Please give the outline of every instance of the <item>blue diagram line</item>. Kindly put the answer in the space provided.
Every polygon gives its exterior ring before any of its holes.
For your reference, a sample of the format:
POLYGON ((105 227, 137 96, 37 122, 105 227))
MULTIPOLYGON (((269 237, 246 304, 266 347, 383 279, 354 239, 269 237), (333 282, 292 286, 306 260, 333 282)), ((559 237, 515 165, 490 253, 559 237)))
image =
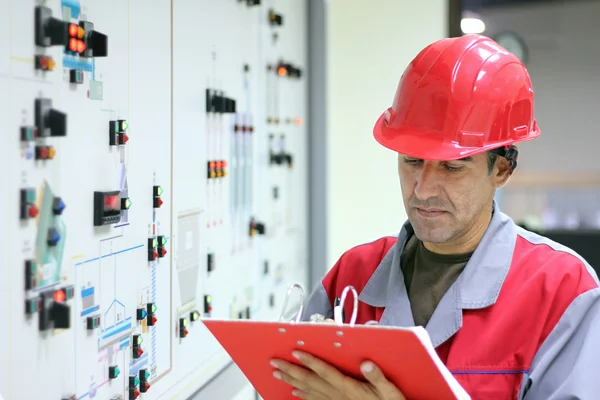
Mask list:
POLYGON ((139 245, 135 246, 103 255, 82 261, 75 264, 75 267, 85 264, 89 263, 112 256, 124 253, 144 247, 144 243, 139 245))

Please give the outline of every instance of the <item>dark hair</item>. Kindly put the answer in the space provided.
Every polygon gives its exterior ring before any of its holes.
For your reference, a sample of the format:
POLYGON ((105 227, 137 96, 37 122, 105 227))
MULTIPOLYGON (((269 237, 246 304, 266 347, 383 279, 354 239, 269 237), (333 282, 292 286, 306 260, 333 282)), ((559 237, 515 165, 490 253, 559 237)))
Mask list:
POLYGON ((489 151, 487 152, 487 156, 488 172, 491 174, 496 161, 498 155, 492 152, 493 151, 489 151))

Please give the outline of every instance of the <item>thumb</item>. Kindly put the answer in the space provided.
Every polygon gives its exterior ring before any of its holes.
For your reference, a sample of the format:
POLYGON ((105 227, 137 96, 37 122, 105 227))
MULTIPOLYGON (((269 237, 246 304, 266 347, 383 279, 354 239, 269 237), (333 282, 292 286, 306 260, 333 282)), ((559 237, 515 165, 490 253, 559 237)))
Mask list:
POLYGON ((360 368, 367 381, 372 384, 377 393, 379 394, 382 400, 405 400, 405 398, 397 387, 389 381, 386 378, 380 368, 370 361, 363 362, 360 368))

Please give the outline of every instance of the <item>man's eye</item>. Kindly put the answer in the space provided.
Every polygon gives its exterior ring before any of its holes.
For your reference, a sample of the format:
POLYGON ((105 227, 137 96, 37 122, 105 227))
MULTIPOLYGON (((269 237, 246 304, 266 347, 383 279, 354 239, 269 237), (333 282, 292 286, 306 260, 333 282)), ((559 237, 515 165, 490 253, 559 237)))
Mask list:
POLYGON ((447 164, 443 164, 445 169, 449 171, 459 171, 464 168, 460 166, 452 166, 447 164))
POLYGON ((416 159, 412 159, 404 158, 404 162, 408 164, 416 164, 422 160, 416 159))

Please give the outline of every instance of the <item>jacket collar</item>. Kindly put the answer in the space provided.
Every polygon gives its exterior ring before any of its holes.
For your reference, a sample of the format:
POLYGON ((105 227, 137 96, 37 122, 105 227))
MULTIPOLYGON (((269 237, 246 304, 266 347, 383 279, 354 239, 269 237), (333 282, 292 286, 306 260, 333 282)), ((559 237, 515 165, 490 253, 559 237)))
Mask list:
MULTIPOLYGON (((500 211, 495 201, 493 204, 494 212, 490 223, 486 232, 456 283, 459 291, 459 306, 464 309, 478 309, 487 307, 495 303, 498 297, 501 287, 510 268, 517 236, 516 226, 512 220, 500 211)), ((391 296, 396 285, 404 285, 403 277, 400 267, 400 258, 407 241, 415 232, 407 220, 398 236, 397 242, 387 253, 359 295, 359 300, 372 306, 379 307, 385 307, 390 304, 391 296)))

